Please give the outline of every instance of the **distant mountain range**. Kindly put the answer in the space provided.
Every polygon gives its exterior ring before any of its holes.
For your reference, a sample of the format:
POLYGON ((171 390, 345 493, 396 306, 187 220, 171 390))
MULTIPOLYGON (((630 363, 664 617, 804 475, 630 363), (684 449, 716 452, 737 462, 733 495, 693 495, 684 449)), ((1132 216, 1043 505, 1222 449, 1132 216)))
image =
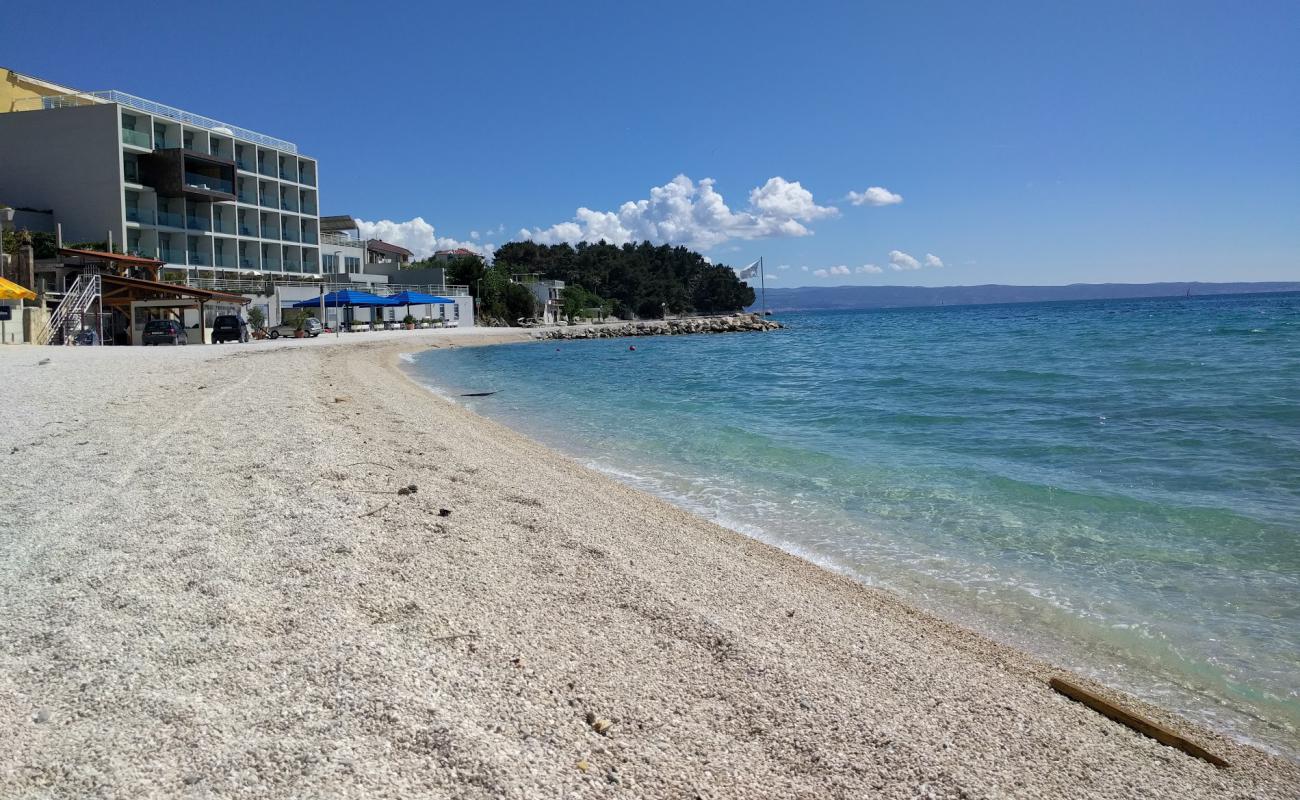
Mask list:
POLYGON ((1177 283, 1115 284, 1074 284, 1062 286, 1021 286, 992 284, 971 286, 926 287, 916 286, 863 286, 768 288, 766 293, 769 310, 778 311, 833 310, 1062 301, 1164 297, 1212 295, 1300 291, 1300 282, 1254 282, 1216 283, 1185 282, 1177 283))

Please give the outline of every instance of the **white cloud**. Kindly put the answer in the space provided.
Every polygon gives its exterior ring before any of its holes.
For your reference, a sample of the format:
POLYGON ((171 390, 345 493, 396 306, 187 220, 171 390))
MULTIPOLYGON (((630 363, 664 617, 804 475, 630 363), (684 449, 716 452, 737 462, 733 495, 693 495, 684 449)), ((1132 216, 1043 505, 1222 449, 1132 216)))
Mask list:
POLYGON ((850 191, 846 198, 855 206, 860 206, 865 204, 878 207, 902 203, 903 199, 901 195, 894 193, 883 187, 873 186, 862 192, 850 191))
POLYGON ((480 237, 480 232, 476 230, 472 230, 469 235, 471 239, 477 241, 480 237))
POLYGON ((808 272, 809 271, 809 267, 805 265, 800 267, 800 270, 804 272, 808 272))
POLYGON ((813 232, 803 223, 838 215, 838 208, 816 205, 811 193, 799 184, 776 176, 750 192, 748 209, 732 211, 714 188, 715 180, 706 178, 697 183, 685 175, 679 175, 667 184, 651 188, 648 199, 624 202, 616 211, 600 211, 579 207, 572 220, 553 225, 548 228, 520 229, 518 238, 546 244, 606 241, 615 244, 648 240, 654 243, 680 244, 697 249, 709 249, 732 240, 806 236, 813 232))
POLYGON ((438 250, 464 248, 489 258, 497 247, 491 243, 480 243, 476 241, 463 241, 448 237, 437 236, 434 226, 418 216, 404 222, 385 220, 373 221, 357 220, 360 235, 364 238, 375 238, 404 247, 412 251, 417 259, 426 258, 438 250))
POLYGON ((925 259, 925 265, 928 267, 942 268, 944 265, 943 261, 936 255, 927 253, 925 259))
POLYGON ((782 271, 786 271, 792 268, 787 264, 777 265, 777 270, 782 271))
POLYGON ((856 268, 855 272, 859 274, 879 274, 883 272, 882 268, 873 264, 866 264, 856 268))
POLYGON ((913 270, 921 269, 921 264, 912 256, 904 252, 897 250, 892 250, 889 254, 889 259, 891 263, 891 267, 894 271, 913 270))
POLYGON ((850 268, 844 265, 839 265, 823 269, 815 270, 813 274, 817 277, 824 278, 834 276, 842 276, 849 275, 853 272, 850 268))
POLYGON ((826 269, 818 269, 813 272, 814 276, 820 278, 824 278, 829 277, 829 271, 826 269))

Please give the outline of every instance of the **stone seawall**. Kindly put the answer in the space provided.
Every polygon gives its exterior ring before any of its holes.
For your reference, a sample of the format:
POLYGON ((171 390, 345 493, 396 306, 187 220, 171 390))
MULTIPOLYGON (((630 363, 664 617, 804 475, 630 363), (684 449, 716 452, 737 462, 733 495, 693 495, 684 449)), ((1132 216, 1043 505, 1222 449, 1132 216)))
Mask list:
POLYGON ((586 339, 643 336, 762 331, 782 328, 783 324, 754 314, 736 314, 738 315, 613 323, 578 325, 537 332, 534 336, 539 339, 586 339))

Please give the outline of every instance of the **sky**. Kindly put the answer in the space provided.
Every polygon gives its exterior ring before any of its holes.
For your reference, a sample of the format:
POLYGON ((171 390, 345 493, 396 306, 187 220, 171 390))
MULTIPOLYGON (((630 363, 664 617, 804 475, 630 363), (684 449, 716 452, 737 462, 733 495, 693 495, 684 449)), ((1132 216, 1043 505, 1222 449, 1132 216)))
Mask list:
POLYGON ((736 268, 763 257, 770 286, 1300 280, 1300 2, 933 2, 443 3, 231 2, 201 7, 138 0, 129 6, 77 1, 7 7, 0 65, 84 90, 117 89, 286 139, 319 161, 322 214, 353 214, 369 233, 420 253, 459 245, 486 252, 508 241, 642 240, 683 244, 736 268), (58 33, 15 37, 22 30, 58 33))

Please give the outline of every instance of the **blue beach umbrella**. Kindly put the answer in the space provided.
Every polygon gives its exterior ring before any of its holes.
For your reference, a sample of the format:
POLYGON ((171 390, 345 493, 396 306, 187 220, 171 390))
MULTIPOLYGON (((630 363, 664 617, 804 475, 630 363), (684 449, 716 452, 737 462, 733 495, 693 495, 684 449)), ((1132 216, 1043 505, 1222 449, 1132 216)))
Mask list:
POLYGON ((363 291, 347 289, 330 292, 321 297, 301 301, 292 304, 291 308, 319 308, 322 304, 326 307, 337 308, 394 306, 399 304, 388 298, 379 296, 363 291))
POLYGON ((455 304, 454 300, 444 297, 431 295, 413 291, 403 291, 385 298, 392 301, 396 305, 405 305, 409 316, 411 305, 450 304, 455 304))

